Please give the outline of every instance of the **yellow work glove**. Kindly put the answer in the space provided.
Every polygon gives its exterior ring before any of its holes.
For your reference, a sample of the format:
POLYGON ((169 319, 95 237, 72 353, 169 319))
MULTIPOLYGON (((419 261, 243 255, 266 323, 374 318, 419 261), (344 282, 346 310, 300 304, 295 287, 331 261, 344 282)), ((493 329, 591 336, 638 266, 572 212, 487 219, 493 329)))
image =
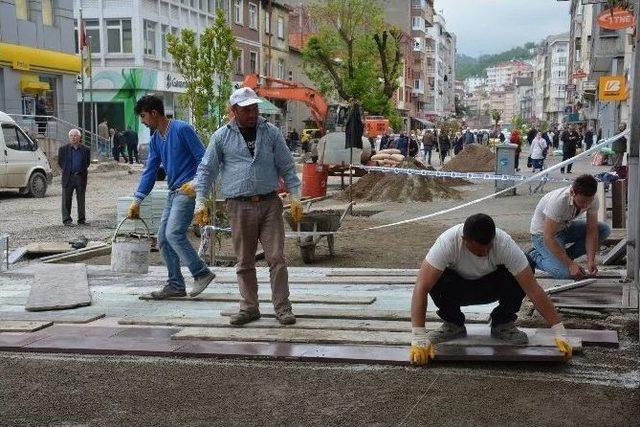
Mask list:
POLYGON ((203 203, 199 203, 196 207, 194 215, 194 221, 198 226, 202 227, 210 223, 210 215, 209 208, 203 203))
POLYGON ((429 361, 435 357, 435 350, 433 345, 427 336, 426 329, 423 327, 414 327, 412 330, 412 341, 409 353, 409 360, 412 365, 426 365, 429 361))
POLYGON ((128 219, 139 219, 140 217, 140 204, 138 201, 134 200, 130 205, 128 209, 127 216, 128 219))
POLYGON ((292 218, 295 223, 295 224, 299 224, 302 219, 303 215, 303 208, 299 199, 291 195, 289 195, 289 201, 292 218))
POLYGON ((196 196, 196 192, 192 182, 191 181, 186 183, 185 183, 180 187, 180 191, 185 195, 189 197, 195 198, 196 196))
POLYGON ((561 322, 551 327, 554 332, 555 336, 554 337, 555 342, 560 352, 562 352, 566 359, 570 359, 572 356, 572 347, 568 339, 566 334, 566 330, 562 322, 561 322))

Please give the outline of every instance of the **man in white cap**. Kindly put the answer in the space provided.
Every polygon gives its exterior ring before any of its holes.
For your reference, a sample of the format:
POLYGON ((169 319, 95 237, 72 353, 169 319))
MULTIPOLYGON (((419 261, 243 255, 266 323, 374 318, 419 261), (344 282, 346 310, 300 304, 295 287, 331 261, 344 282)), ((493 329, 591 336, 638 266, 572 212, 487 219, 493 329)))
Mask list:
POLYGON ((229 100, 234 119, 219 128, 214 134, 198 168, 196 180, 196 222, 202 225, 208 223, 210 213, 204 201, 220 172, 222 193, 226 199, 232 233, 232 243, 238 260, 237 275, 241 299, 239 312, 230 319, 231 325, 242 325, 260 318, 258 299, 258 287, 255 264, 255 256, 258 240, 262 244, 269 267, 273 302, 277 320, 284 325, 294 324, 296 320, 289 299, 288 274, 284 256, 284 239, 283 204, 277 193, 281 176, 284 180, 289 193, 293 217, 299 220, 302 210, 299 200, 300 183, 292 156, 280 131, 259 115, 258 105, 261 101, 251 88, 240 88, 233 92, 229 100))

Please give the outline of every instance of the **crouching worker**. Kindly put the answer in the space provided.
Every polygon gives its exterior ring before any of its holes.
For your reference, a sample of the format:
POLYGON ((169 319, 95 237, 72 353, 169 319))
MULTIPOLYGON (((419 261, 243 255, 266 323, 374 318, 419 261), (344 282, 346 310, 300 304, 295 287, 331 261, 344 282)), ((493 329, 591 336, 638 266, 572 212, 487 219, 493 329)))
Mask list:
POLYGON ((161 164, 166 172, 169 192, 158 230, 158 243, 168 271, 168 279, 166 285, 160 290, 151 292, 151 298, 158 299, 186 296, 185 284, 180 265, 181 261, 185 263, 194 278, 194 286, 190 294, 192 297, 201 293, 216 276, 199 257, 187 238, 187 230, 192 221, 195 204, 195 191, 191 182, 196 174, 197 168, 205 152, 205 148, 190 125, 182 121, 168 118, 165 114, 162 100, 156 96, 148 95, 139 99, 134 109, 144 124, 155 130, 150 139, 147 161, 132 203, 128 211, 128 218, 135 219, 140 217, 140 206, 143 200, 151 191, 155 183, 156 175, 161 164))
POLYGON ((555 334, 555 341, 559 349, 568 358, 572 356, 571 348, 566 337, 566 331, 552 302, 535 280, 532 270, 524 253, 507 233, 496 228, 492 218, 484 214, 475 214, 466 219, 465 223, 451 227, 440 236, 426 256, 419 271, 411 302, 412 340, 409 358, 412 364, 425 364, 435 356, 434 345, 444 341, 466 336, 465 317, 459 307, 499 302, 498 306, 491 312, 491 335, 497 338, 516 345, 526 344, 528 340, 526 333, 516 328, 515 319, 526 294, 551 327, 555 334), (427 332, 425 326, 425 318, 428 294, 438 308, 437 314, 444 322, 438 330, 427 332))
POLYGON ((571 186, 555 190, 548 193, 539 201, 533 216, 530 229, 533 247, 527 255, 537 268, 547 272, 557 279, 579 279, 587 275, 597 275, 595 256, 600 243, 611 233, 608 225, 602 222, 598 222, 598 216, 599 201, 595 196, 597 189, 597 181, 593 176, 586 174, 578 177, 571 186), (586 270, 574 260, 586 254, 587 266, 586 270), (586 211, 586 220, 576 219, 586 211))

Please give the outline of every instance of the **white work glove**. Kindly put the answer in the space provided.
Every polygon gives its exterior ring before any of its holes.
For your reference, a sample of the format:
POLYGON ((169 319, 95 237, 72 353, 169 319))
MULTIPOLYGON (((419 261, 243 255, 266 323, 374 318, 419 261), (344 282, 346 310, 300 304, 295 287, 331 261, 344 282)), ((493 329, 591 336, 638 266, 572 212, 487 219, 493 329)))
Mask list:
POLYGON ((566 359, 572 358, 572 347, 568 340, 565 327, 562 322, 561 322, 551 327, 551 329, 554 333, 554 338, 557 348, 562 352, 566 359))
POLYGON ((412 327, 412 340, 409 355, 409 360, 411 364, 420 365, 426 365, 429 361, 435 357, 435 351, 433 345, 427 336, 427 332, 425 327, 412 327))

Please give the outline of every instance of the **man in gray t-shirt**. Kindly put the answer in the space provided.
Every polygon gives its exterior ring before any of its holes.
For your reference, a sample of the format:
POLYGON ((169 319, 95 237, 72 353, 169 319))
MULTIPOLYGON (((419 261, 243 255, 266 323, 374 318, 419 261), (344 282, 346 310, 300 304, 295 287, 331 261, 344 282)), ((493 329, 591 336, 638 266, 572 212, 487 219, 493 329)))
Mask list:
POLYGON ((586 174, 578 177, 571 186, 555 190, 545 195, 537 205, 531 223, 530 232, 532 236, 533 247, 526 255, 537 268, 547 272, 557 279, 578 279, 588 275, 593 275, 597 274, 595 255, 599 245, 610 233, 609 225, 598 221, 597 215, 600 202, 594 197, 597 190, 597 182, 593 176, 586 174), (574 260, 587 254, 587 268, 586 270, 574 260), (586 212, 586 220, 576 219, 586 212))
POLYGON ((434 344, 466 335, 465 318, 460 308, 464 306, 492 303, 498 301, 498 306, 491 312, 491 335, 513 344, 525 344, 528 340, 527 334, 515 327, 515 321, 523 299, 527 295, 537 309, 553 329, 558 347, 568 358, 571 352, 561 320, 551 301, 535 280, 532 270, 523 252, 508 234, 496 228, 492 218, 484 214, 475 214, 466 219, 465 223, 452 227, 441 235, 429 251, 420 269, 413 294, 411 306, 412 332, 412 344, 410 352, 410 362, 417 364, 424 364, 435 355, 434 344), (442 327, 438 330, 427 333, 425 327, 425 317, 428 293, 438 308, 437 314, 443 321, 442 327))

